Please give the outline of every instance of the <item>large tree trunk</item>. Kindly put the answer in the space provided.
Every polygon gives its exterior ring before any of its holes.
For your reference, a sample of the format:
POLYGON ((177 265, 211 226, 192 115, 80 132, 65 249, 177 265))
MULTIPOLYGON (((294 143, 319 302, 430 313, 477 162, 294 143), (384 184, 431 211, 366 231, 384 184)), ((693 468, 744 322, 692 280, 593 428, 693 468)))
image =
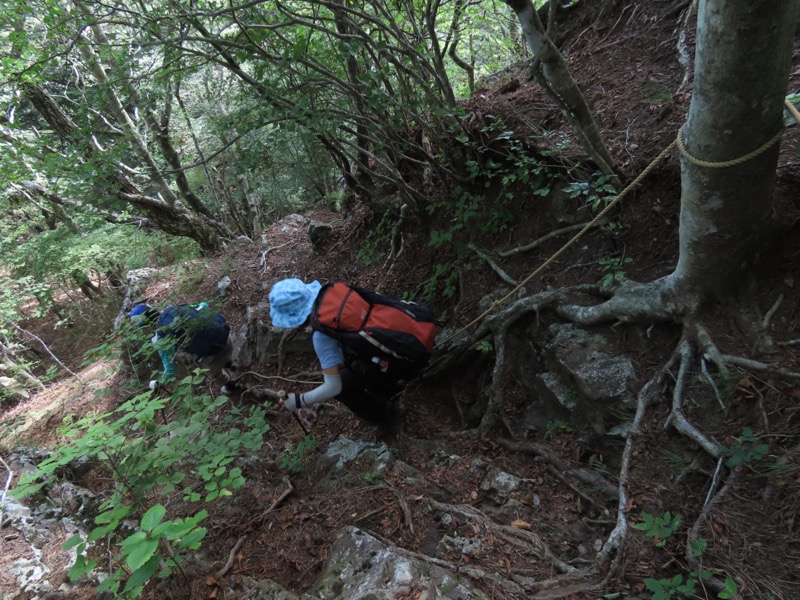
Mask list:
MULTIPOLYGON (((721 162, 740 158, 768 143, 782 127, 782 114, 797 19, 798 0, 700 0, 694 82, 694 90, 683 137, 689 154, 704 161, 721 162)), ((752 264, 773 225, 772 193, 778 156, 778 144, 774 145, 760 155, 733 166, 722 168, 699 166, 684 157, 681 164, 682 186, 680 225, 680 258, 672 277, 679 290, 691 290, 702 296, 720 296, 736 286, 745 270, 752 264)))

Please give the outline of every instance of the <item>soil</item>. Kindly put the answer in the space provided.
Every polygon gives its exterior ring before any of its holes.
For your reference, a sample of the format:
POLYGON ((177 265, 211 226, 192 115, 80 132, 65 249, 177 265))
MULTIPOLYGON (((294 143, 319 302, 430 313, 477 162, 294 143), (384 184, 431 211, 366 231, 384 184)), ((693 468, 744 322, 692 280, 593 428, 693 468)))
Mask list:
MULTIPOLYGON (((356 476, 322 493, 317 489, 313 460, 288 477, 277 461, 282 449, 303 439, 305 434, 286 411, 269 410, 269 443, 261 451, 262 462, 243 473, 248 481, 227 503, 212 510, 202 551, 209 565, 189 567, 188 579, 173 578, 147 587, 144 598, 221 598, 223 586, 214 577, 242 538, 225 583, 235 589, 236 577, 269 578, 298 593, 307 590, 318 576, 340 527, 350 524, 372 531, 396 546, 425 553, 438 526, 428 501, 444 488, 451 504, 473 504, 482 492, 469 461, 477 458, 537 484, 536 498, 519 499, 526 512, 515 517, 529 522, 555 553, 591 560, 615 524, 616 503, 592 507, 543 460, 505 448, 496 439, 509 433, 499 429, 480 441, 466 434, 458 404, 470 405, 492 365, 485 360, 436 382, 426 381, 405 393, 403 431, 388 442, 395 456, 424 475, 410 484, 406 473, 389 470, 378 486, 356 476), (454 466, 434 461, 436 448, 465 458, 454 466), (290 485, 292 491, 273 511, 267 511, 290 485)), ((748 466, 704 523, 711 554, 703 558, 720 576, 732 575, 746 598, 800 598, 800 548, 796 526, 799 493, 800 386, 740 369, 730 383, 724 417, 712 417, 700 376, 690 379, 687 417, 709 436, 732 448, 746 426, 770 445, 770 455, 785 457, 782 469, 748 466)), ((671 1, 626 4, 602 16, 597 3, 579 3, 562 47, 574 77, 584 89, 623 180, 631 181, 674 139, 685 118, 691 96, 692 66, 679 63, 678 42, 689 2, 671 1)), ((432 248, 428 241, 437 216, 413 219, 404 230, 402 254, 367 265, 360 259, 382 217, 357 203, 342 215, 321 207, 309 214, 275 223, 257 242, 232 242, 223 255, 176 268, 147 290, 150 303, 215 298, 219 279, 228 274, 234 285, 221 307, 234 328, 243 322, 246 308, 264 300, 273 281, 286 277, 343 281, 392 293, 419 291, 438 266, 454 256, 450 247, 432 248), (323 249, 314 249, 307 234, 307 219, 335 224, 323 249)), ((643 577, 663 578, 687 572, 684 559, 686 531, 701 513, 716 464, 675 431, 663 426, 670 407, 671 390, 665 390, 661 404, 649 411, 629 473, 629 515, 682 513, 683 529, 659 547, 641 531, 631 532, 622 571, 606 582, 601 569, 596 579, 555 597, 586 600, 644 591, 643 577)), ((672 155, 612 215, 618 230, 595 229, 525 287, 528 292, 599 280, 604 273, 597 260, 609 256, 631 257, 624 270, 629 278, 643 282, 669 274, 677 261, 680 175, 677 159, 672 155)), ((799 173, 793 129, 783 140, 775 194, 781 230, 760 268, 757 283, 745 290, 760 321, 769 313, 776 352, 758 355, 743 321, 722 311, 709 315, 708 328, 723 353, 752 358, 791 370, 798 370, 798 301, 800 297, 800 243, 795 226, 800 210, 799 173)), ((87 393, 73 376, 57 380, 42 392, 0 415, 4 427, 25 444, 54 444, 64 415, 79 416, 119 405, 123 373, 112 363, 81 366, 84 350, 97 344, 107 332, 81 326, 76 317, 72 328, 53 328, 55 318, 25 320, 23 327, 38 334, 60 360, 91 384, 87 393)), ((521 66, 493 77, 464 104, 476 124, 497 116, 519 138, 541 143, 542 130, 572 135, 559 112, 521 66)), ((507 206, 513 226, 499 233, 477 235, 475 241, 511 279, 523 280, 570 237, 562 235, 508 259, 498 254, 538 239, 554 228, 538 203, 520 192, 507 206)), ((441 285, 431 302, 450 324, 462 326, 481 313, 480 299, 504 285, 485 260, 459 261, 455 296, 446 296, 441 285)), ((622 444, 589 447, 565 428, 549 432, 526 432, 522 441, 543 442, 568 466, 602 469, 616 483, 622 444)), ((481 554, 467 558, 456 552, 446 559, 490 571, 523 573, 539 582, 552 578, 550 565, 521 554, 498 537, 466 526, 463 534, 482 538, 481 554)), ((338 437, 375 440, 375 431, 335 404, 323 412, 312 432, 319 453, 338 437)), ((642 384, 663 368, 674 351, 680 330, 662 325, 651 350, 635 358, 642 384)), ((508 380, 500 413, 506 422, 515 423, 524 404, 524 392, 508 380)), ((315 369, 311 356, 298 356, 284 366, 284 375, 315 369)), ((688 56, 693 55, 694 15, 685 20, 688 56)), ((795 52, 790 93, 800 87, 800 56, 795 52)), ((626 327, 609 328, 625 351, 626 327)), ((111 301, 102 321, 110 325, 119 305, 111 301)), ((181 514, 192 509, 176 499, 167 508, 181 514)), ((0 571, 4 571, 15 546, 5 546, 0 571)), ((477 581, 493 599, 510 597, 477 581)), ((716 597, 711 591, 697 590, 698 597, 716 597)), ((81 482, 100 490, 99 480, 81 482)), ((433 190, 431 202, 446 191, 433 190)))

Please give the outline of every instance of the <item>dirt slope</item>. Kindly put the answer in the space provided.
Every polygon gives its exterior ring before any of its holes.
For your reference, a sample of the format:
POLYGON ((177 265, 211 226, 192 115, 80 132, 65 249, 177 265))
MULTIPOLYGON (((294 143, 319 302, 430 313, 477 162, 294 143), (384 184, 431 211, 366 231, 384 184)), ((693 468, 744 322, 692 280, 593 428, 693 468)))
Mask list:
MULTIPOLYGON (((381 485, 359 484, 360 473, 321 494, 312 465, 290 478, 295 490, 273 513, 265 511, 287 487, 277 461, 279 450, 302 439, 304 434, 286 412, 270 412, 270 445, 263 450, 263 463, 245 473, 249 483, 225 506, 213 512, 207 522, 210 532, 203 552, 214 568, 190 572, 192 584, 171 580, 147 590, 147 598, 216 598, 221 588, 206 578, 223 565, 239 539, 243 538, 229 577, 270 578, 295 591, 305 591, 316 579, 339 527, 348 523, 371 530, 403 548, 425 553, 440 526, 424 500, 444 489, 451 504, 473 504, 481 493, 472 463, 479 459, 537 484, 537 495, 519 500, 526 514, 536 513, 535 527, 555 551, 589 561, 612 527, 616 508, 612 501, 602 509, 588 504, 543 460, 505 449, 490 437, 479 441, 464 435, 457 402, 466 403, 486 376, 485 365, 457 381, 422 385, 403 398, 407 413, 402 435, 390 444, 397 457, 423 474, 413 485, 401 470, 386 474, 381 485), (436 459, 442 452, 463 458, 450 465, 436 459)), ((691 93, 691 65, 680 64, 681 53, 691 56, 694 19, 685 1, 627 3, 601 16, 589 5, 573 16, 563 47, 573 73, 585 91, 622 175, 632 179, 674 138, 684 119, 691 93)), ((197 266, 193 285, 183 287, 161 280, 152 300, 193 300, 215 296, 217 279, 226 274, 233 280, 233 292, 222 305, 233 326, 243 322, 245 308, 264 298, 273 280, 288 276, 346 281, 391 292, 417 289, 448 256, 449 249, 431 248, 425 217, 405 228, 404 251, 397 260, 364 265, 356 256, 381 218, 358 205, 343 219, 320 208, 312 218, 337 224, 323 253, 313 250, 304 228, 279 223, 266 232, 263 243, 233 245, 225 255, 197 266)), ((800 487, 797 453, 787 452, 783 470, 750 467, 705 522, 715 567, 736 575, 748 598, 800 598, 798 534, 795 527, 800 487)), ((604 273, 597 260, 613 255, 634 258, 624 267, 628 277, 643 282, 669 273, 676 260, 680 185, 678 164, 674 157, 660 167, 619 209, 615 233, 597 229, 528 286, 531 291, 600 279, 604 273)), ((715 467, 680 436, 662 428, 671 397, 666 389, 662 406, 653 412, 642 434, 629 483, 632 514, 682 511, 686 527, 700 515, 715 467)), ((794 152, 794 130, 783 141, 776 196, 785 233, 778 238, 751 293, 762 319, 772 307, 780 353, 757 357, 796 371, 800 359, 791 341, 798 337, 799 241, 794 227, 800 205, 798 161, 794 152)), ((770 442, 777 453, 800 444, 799 387, 742 370, 730 383, 728 412, 722 421, 703 420, 702 382, 696 379, 691 418, 717 439, 732 446, 745 426, 770 442)), ((497 115, 520 137, 538 138, 546 129, 571 137, 561 116, 538 87, 519 70, 496 76, 465 104, 479 123, 497 115)), ((684 533, 661 549, 639 531, 632 535, 623 573, 612 581, 597 580, 562 597, 589 600, 614 592, 636 594, 644 577, 670 577, 684 572, 684 533)), ((478 301, 502 283, 484 260, 458 262, 459 276, 456 296, 436 295, 434 306, 454 322, 465 323, 480 312, 478 301)), ((608 478, 615 480, 621 446, 587 447, 565 428, 522 440, 544 443, 570 467, 608 468, 608 478)), ((551 576, 549 566, 532 560, 483 530, 474 532, 484 543, 482 553, 472 557, 448 557, 489 571, 518 572, 542 582, 551 576)), ((515 224, 501 235, 479 237, 480 246, 493 255, 539 238, 550 231, 531 197, 517 197, 509 207, 515 224)), ((96 399, 56 388, 2 415, 5 423, 37 404, 51 407, 50 417, 34 422, 29 431, 37 441, 49 438, 56 423, 54 401, 64 403, 63 412, 78 414, 120 401, 112 396, 96 399)), ((313 430, 321 450, 338 438, 373 439, 375 432, 334 406, 313 430)), ((713 324, 713 336, 724 352, 754 357, 744 319, 723 318, 713 324)), ((561 236, 525 253, 497 261, 506 274, 520 281, 566 240, 561 236)), ((645 382, 674 349, 667 343, 638 358, 637 370, 645 382)), ((54 335, 47 338, 54 350, 74 367, 79 356, 54 335)), ((502 414, 512 422, 525 398, 510 392, 502 414)), ((800 61, 796 53, 792 80, 797 86, 800 61)), ((95 386, 114 388, 112 375, 95 386)), ((497 598, 507 597, 503 592, 486 590, 497 598)))

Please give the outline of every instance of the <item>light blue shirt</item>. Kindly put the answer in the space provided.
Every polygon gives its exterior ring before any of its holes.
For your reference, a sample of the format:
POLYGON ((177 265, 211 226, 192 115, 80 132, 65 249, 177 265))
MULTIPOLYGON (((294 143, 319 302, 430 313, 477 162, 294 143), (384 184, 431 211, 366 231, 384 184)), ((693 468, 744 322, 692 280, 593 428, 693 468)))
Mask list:
POLYGON ((319 331, 314 331, 312 337, 313 345, 316 353, 321 365, 321 369, 324 370, 337 365, 341 366, 344 365, 344 357, 343 352, 337 341, 333 338, 319 331))

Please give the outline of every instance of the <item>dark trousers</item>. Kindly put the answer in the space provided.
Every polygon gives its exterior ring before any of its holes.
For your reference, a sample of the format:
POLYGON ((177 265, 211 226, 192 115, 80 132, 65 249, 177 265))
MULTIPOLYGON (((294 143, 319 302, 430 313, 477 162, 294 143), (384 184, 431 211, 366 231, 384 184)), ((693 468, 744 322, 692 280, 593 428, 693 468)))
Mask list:
POLYGON ((337 399, 341 402, 358 417, 372 424, 380 424, 389 422, 397 416, 397 405, 391 399, 403 389, 402 381, 412 378, 417 372, 417 366, 408 364, 390 363, 388 370, 381 370, 381 365, 366 361, 355 360, 350 363, 340 372, 343 388, 337 399))

